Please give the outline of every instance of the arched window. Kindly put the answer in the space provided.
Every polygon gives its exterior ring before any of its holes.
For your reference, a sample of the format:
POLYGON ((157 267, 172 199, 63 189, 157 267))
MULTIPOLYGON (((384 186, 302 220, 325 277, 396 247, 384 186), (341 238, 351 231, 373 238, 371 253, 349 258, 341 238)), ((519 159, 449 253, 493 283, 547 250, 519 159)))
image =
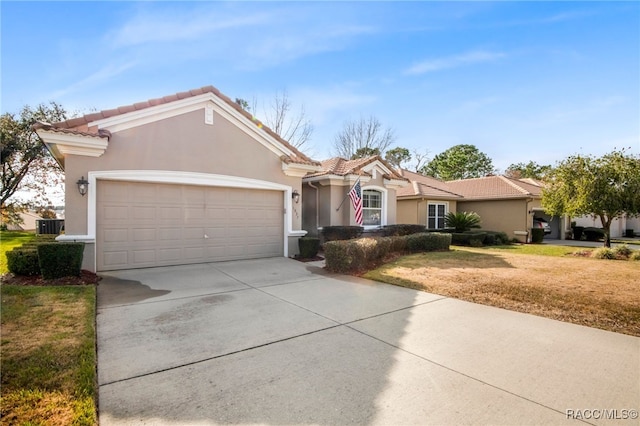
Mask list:
POLYGON ((368 189, 363 191, 363 226, 378 226, 382 225, 383 209, 383 199, 382 194, 380 191, 368 189))

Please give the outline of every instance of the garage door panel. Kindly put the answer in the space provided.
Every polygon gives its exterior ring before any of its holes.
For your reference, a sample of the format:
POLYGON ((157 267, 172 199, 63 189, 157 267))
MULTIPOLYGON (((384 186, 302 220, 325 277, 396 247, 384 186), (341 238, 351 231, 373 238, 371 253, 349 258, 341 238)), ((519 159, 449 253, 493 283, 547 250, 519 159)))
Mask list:
POLYGON ((182 216, 182 210, 180 207, 176 207, 158 206, 159 213, 158 218, 164 220, 168 220, 173 222, 179 220, 181 220, 182 216))
POLYGON ((161 228, 159 229, 158 230, 158 239, 159 241, 170 240, 176 240, 180 238, 181 236, 181 228, 161 228))
POLYGON ((158 261, 164 264, 175 262, 179 262, 182 257, 182 250, 177 248, 171 249, 157 249, 157 257, 158 261))
POLYGON ((112 267, 117 267, 126 266, 128 263, 128 252, 123 250, 119 251, 115 251, 109 252, 104 253, 104 265, 112 267))
POLYGON ((133 257, 133 261, 134 265, 140 266, 150 264, 155 264, 156 260, 156 249, 138 249, 132 251, 133 257))
POLYGON ((112 181, 98 181, 97 228, 97 256, 98 270, 107 270, 189 263, 197 263, 260 257, 282 256, 284 236, 283 221, 284 192, 218 187, 197 187, 186 185, 156 184, 112 181))

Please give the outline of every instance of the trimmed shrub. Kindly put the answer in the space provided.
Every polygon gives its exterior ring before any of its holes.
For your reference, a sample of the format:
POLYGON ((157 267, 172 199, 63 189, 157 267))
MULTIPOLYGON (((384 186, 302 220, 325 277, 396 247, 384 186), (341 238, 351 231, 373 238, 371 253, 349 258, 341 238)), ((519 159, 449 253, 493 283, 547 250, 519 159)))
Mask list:
POLYGON ((301 258, 314 258, 317 254, 319 250, 320 246, 320 242, 319 238, 311 237, 303 237, 298 239, 298 243, 299 247, 300 255, 301 258))
POLYGON ((587 241, 597 241, 604 238, 605 234, 603 229, 598 228, 590 227, 584 229, 583 233, 587 241))
POLYGON ((482 247, 487 236, 487 232, 467 232, 463 233, 455 233, 451 234, 452 239, 451 244, 455 245, 477 247, 482 247))
POLYGON ((597 249, 592 252, 591 257, 598 259, 616 259, 616 253, 610 248, 604 247, 602 247, 597 249))
POLYGON ((84 249, 84 243, 43 243, 37 247, 40 267, 43 278, 48 279, 52 279, 70 276, 80 276, 84 249))
POLYGON ((633 238, 635 236, 634 229, 625 229, 625 237, 629 238, 633 238))
POLYGON ((629 255, 629 260, 636 261, 640 261, 640 250, 633 250, 630 256, 629 255))
POLYGON ((324 244, 324 250, 326 266, 328 271, 345 273, 364 269, 368 265, 382 256, 381 250, 378 246, 378 239, 374 238, 362 238, 355 240, 338 240, 330 241, 324 244))
POLYGON ((393 237, 388 237, 391 243, 390 252, 403 252, 407 251, 407 237, 405 236, 391 236, 393 237))
POLYGON ((538 228, 532 228, 531 231, 532 237, 531 242, 534 243, 541 243, 543 242, 544 234, 544 229, 538 228))
POLYGON ((421 251, 436 251, 449 250, 452 238, 451 234, 437 233, 419 233, 406 236, 406 245, 407 249, 414 252, 421 251))
POLYGON ((16 275, 30 276, 39 275, 41 272, 39 264, 38 251, 34 248, 27 248, 17 247, 10 251, 6 252, 8 271, 16 275))
POLYGON ((510 240, 508 235, 504 232, 490 231, 486 231, 488 235, 493 235, 495 239, 494 244, 497 245, 506 245, 510 244, 510 240))
POLYGON ((425 232, 426 228, 424 225, 410 224, 397 224, 393 225, 387 225, 382 228, 383 236, 401 236, 413 234, 423 232, 425 232))
POLYGON ((447 227, 443 228, 428 228, 424 231, 426 232, 441 233, 453 233, 455 232, 455 228, 447 227))
POLYGON ((405 236, 364 238, 349 240, 340 240, 330 241, 324 244, 324 252, 326 264, 326 269, 332 272, 346 273, 373 268, 386 256, 395 252, 403 252, 407 249, 414 251, 425 251, 448 250, 452 236, 448 234, 437 234, 421 233, 405 236))
POLYGON ((364 230, 364 227, 358 226, 326 226, 322 228, 321 234, 323 237, 325 242, 331 241, 355 239, 361 236, 364 230))
POLYGON ((620 257, 628 258, 632 253, 632 249, 631 249, 625 244, 621 244, 623 245, 616 246, 613 250, 616 255, 620 257))

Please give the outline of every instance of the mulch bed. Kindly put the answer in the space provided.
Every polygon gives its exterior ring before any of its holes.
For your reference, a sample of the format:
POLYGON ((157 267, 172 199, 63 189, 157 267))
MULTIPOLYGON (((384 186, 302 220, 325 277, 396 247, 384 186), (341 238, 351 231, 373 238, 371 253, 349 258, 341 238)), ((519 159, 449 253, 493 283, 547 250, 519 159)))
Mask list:
POLYGON ((0 281, 4 285, 42 286, 51 286, 74 285, 82 286, 83 285, 95 285, 100 281, 101 277, 92 272, 83 269, 80 276, 71 276, 48 280, 39 275, 35 276, 22 276, 9 273, 2 276, 0 281))
POLYGON ((310 258, 301 258, 295 255, 294 260, 297 260, 301 262, 311 262, 324 260, 324 257, 318 256, 317 256, 310 258))

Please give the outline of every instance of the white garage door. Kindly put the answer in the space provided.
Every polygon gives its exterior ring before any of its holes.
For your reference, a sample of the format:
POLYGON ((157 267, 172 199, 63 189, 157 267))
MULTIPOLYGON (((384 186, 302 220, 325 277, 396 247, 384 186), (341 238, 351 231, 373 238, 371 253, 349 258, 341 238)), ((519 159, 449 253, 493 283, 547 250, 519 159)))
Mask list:
POLYGON ((284 256, 283 206, 283 191, 276 191, 215 187, 110 181, 101 181, 97 185, 97 267, 99 271, 266 257, 284 256))

